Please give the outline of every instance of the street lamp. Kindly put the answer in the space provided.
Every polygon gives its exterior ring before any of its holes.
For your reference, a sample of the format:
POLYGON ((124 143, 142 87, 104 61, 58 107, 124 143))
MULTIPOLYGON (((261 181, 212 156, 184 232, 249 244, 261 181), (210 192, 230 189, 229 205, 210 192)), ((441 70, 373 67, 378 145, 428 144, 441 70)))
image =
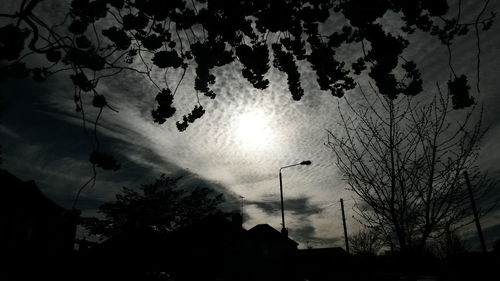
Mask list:
POLYGON ((281 172, 283 169, 295 166, 302 165, 310 165, 311 163, 311 161, 307 160, 308 161, 303 161, 299 163, 286 166, 280 168, 279 173, 280 192, 281 204, 282 225, 282 228, 281 233, 286 236, 288 235, 287 228, 286 230, 285 224, 284 209, 283 196, 282 177, 282 172, 281 172))

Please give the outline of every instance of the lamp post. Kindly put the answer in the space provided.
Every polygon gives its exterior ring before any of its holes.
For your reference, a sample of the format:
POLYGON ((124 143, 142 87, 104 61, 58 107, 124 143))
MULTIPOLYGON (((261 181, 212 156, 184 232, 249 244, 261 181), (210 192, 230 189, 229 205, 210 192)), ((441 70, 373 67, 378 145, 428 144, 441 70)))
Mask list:
POLYGON ((281 232, 282 234, 287 236, 288 234, 287 230, 285 226, 284 207, 283 196, 282 177, 282 171, 283 169, 295 166, 302 165, 310 165, 311 163, 311 161, 307 160, 308 161, 303 161, 299 163, 286 166, 280 168, 279 173, 280 192, 281 206, 282 224, 282 228, 281 232))

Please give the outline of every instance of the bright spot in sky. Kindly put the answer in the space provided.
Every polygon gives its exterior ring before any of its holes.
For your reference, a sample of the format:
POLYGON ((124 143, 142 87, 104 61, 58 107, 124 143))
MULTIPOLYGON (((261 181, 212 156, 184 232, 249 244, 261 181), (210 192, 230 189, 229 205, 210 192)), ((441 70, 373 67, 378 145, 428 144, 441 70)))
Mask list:
POLYGON ((268 149, 272 146, 274 137, 273 131, 270 125, 271 118, 267 115, 261 110, 256 109, 254 110, 248 111, 241 114, 236 120, 236 137, 239 143, 246 149, 256 150, 259 149, 268 149))

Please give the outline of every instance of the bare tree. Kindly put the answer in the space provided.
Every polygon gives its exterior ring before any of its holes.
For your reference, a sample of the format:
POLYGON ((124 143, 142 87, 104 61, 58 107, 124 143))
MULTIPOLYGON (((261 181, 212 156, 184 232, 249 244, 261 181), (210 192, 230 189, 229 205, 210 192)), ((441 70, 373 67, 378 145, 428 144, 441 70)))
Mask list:
POLYGON ((455 231, 446 231, 444 235, 436 239, 429 243, 428 242, 427 250, 440 259, 444 259, 452 257, 452 256, 461 254, 467 251, 466 244, 462 237, 455 231))
POLYGON ((441 236, 448 227, 458 227, 470 217, 468 210, 470 202, 462 175, 463 170, 474 174, 474 191, 478 199, 488 191, 486 177, 479 174, 475 162, 479 151, 478 144, 485 131, 481 129, 481 119, 482 111, 475 106, 459 111, 451 107, 450 91, 453 85, 449 85, 448 93, 443 93, 437 84, 437 93, 430 100, 409 96, 393 98, 383 95, 367 95, 359 85, 362 100, 355 105, 347 99, 345 109, 339 105, 341 131, 329 132, 327 145, 334 151, 336 163, 352 190, 360 200, 356 205, 358 213, 364 223, 381 230, 389 240, 394 239, 402 252, 410 250, 422 250, 430 237, 441 236))
POLYGON ((349 239, 350 247, 353 254, 358 255, 375 255, 383 248, 384 244, 384 239, 380 235, 378 231, 374 229, 363 229, 358 232, 352 235, 349 239))

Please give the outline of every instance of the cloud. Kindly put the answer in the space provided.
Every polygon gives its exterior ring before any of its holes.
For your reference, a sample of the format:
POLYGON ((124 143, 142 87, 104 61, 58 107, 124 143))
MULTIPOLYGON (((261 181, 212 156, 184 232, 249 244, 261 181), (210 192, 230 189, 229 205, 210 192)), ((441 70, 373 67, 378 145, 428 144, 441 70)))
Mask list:
MULTIPOLYGON (((321 212, 320 208, 310 203, 308 198, 305 197, 286 199, 285 198, 284 203, 285 212, 291 212, 293 215, 306 216, 312 215, 321 212)), ((281 210, 281 201, 245 201, 246 205, 255 205, 256 207, 269 214, 275 214, 277 210, 281 210)))
MULTIPOLYGON (((316 246, 327 247, 336 243, 338 238, 334 237, 325 237, 321 231, 319 233, 317 228, 320 224, 322 214, 325 210, 325 206, 321 206, 318 204, 312 203, 309 198, 304 197, 285 199, 284 201, 284 205, 286 220, 286 224, 290 237, 299 243, 301 248, 308 246, 316 246)), ((267 215, 277 217, 281 210, 281 205, 280 201, 268 200, 260 200, 250 201, 245 200, 245 205, 248 206, 254 207, 263 212, 267 215)))
MULTIPOLYGON (((21 178, 26 180, 33 179, 48 196, 66 208, 70 208, 78 190, 93 174, 88 158, 92 149, 90 140, 84 134, 80 117, 73 112, 69 102, 57 103, 66 90, 63 82, 57 87, 50 84, 40 87, 32 82, 19 80, 2 85, 7 107, 3 115, 2 139, 4 166, 21 178), (48 91, 53 87, 60 91, 48 91), (19 97, 18 92, 24 93, 19 97)), ((77 206, 85 212, 94 212, 101 203, 114 199, 114 195, 124 186, 137 187, 157 177, 163 173, 175 177, 183 175, 182 185, 185 189, 196 186, 209 188, 218 193, 223 193, 228 201, 234 201, 234 194, 220 183, 205 179, 194 171, 189 171, 164 155, 157 153, 157 148, 150 138, 144 136, 128 123, 114 115, 109 115, 102 119, 103 126, 98 128, 98 136, 100 149, 113 155, 121 164, 121 169, 115 172, 104 171, 97 168, 98 176, 94 187, 84 188, 77 206)), ((133 120, 135 115, 131 114, 128 119, 133 120)), ((148 121, 142 121, 143 125, 148 121)), ((86 125, 92 129, 91 125, 86 125)))
MULTIPOLYGON (((122 186, 137 187, 163 173, 175 176, 184 174, 187 186, 206 185, 227 195, 228 208, 236 208, 242 202, 239 196, 244 197, 249 222, 279 225, 279 209, 278 171, 280 167, 306 160, 314 162, 311 166, 283 170, 283 182, 287 222, 293 234, 302 242, 315 240, 323 245, 337 243, 341 234, 337 209, 322 209, 318 203, 327 204, 351 197, 335 167, 333 155, 323 144, 326 139, 325 129, 335 130, 338 117, 337 99, 317 87, 315 72, 305 64, 299 64, 305 94, 300 102, 293 101, 287 88, 286 75, 278 71, 270 71, 266 76, 270 81, 270 87, 263 91, 254 90, 241 75, 241 65, 214 68, 217 80, 213 88, 218 97, 214 100, 199 95, 200 101, 207 111, 205 115, 181 134, 174 125, 197 104, 197 93, 193 90, 194 72, 189 70, 180 86, 174 102, 178 109, 174 117, 162 125, 154 124, 150 115, 155 103, 156 88, 143 77, 131 72, 124 72, 110 79, 102 79, 97 89, 120 112, 105 111, 101 118, 98 132, 102 150, 111 152, 123 165, 118 172, 100 172, 95 187, 84 190, 78 206, 90 212, 102 202, 113 199, 122 186), (264 112, 269 132, 270 148, 249 147, 236 132, 239 117, 253 111, 264 112)), ((42 84, 24 80, 2 83, 0 90, 7 104, 0 131, 6 168, 16 171, 25 179, 35 179, 46 193, 65 206, 71 206, 77 188, 92 175, 88 158, 90 146, 83 132, 80 118, 74 111, 72 86, 67 73, 54 76, 42 84)), ((485 122, 497 124, 500 109, 498 48, 500 37, 492 35, 499 32, 496 26, 482 37, 482 97, 485 102, 485 122)), ((447 81, 448 75, 446 49, 430 41, 417 32, 411 37, 412 47, 405 56, 416 60, 424 78, 433 88, 436 81, 447 81)), ((476 42, 465 36, 453 51, 455 71, 475 74, 475 68, 469 63, 477 53, 470 50, 476 42)), ((61 1, 43 1, 41 15, 57 18, 61 1)), ((499 127, 494 125, 484 142, 485 151, 496 151, 499 127)), ((499 153, 486 153, 481 163, 495 170, 499 153)), ((98 111, 90 106, 92 96, 85 95, 87 117, 92 121, 98 111)), ((166 79, 169 86, 176 85, 181 72, 169 71, 166 79)), ((338 55, 358 57, 360 50, 339 50, 338 55)), ((342 26, 341 22, 331 22, 321 28, 326 31, 342 26)), ((160 82, 164 81, 162 72, 153 72, 160 82)), ((8 1, 1 8, 13 5, 14 1, 8 1)), ((354 91, 345 95, 355 99, 354 91)))

